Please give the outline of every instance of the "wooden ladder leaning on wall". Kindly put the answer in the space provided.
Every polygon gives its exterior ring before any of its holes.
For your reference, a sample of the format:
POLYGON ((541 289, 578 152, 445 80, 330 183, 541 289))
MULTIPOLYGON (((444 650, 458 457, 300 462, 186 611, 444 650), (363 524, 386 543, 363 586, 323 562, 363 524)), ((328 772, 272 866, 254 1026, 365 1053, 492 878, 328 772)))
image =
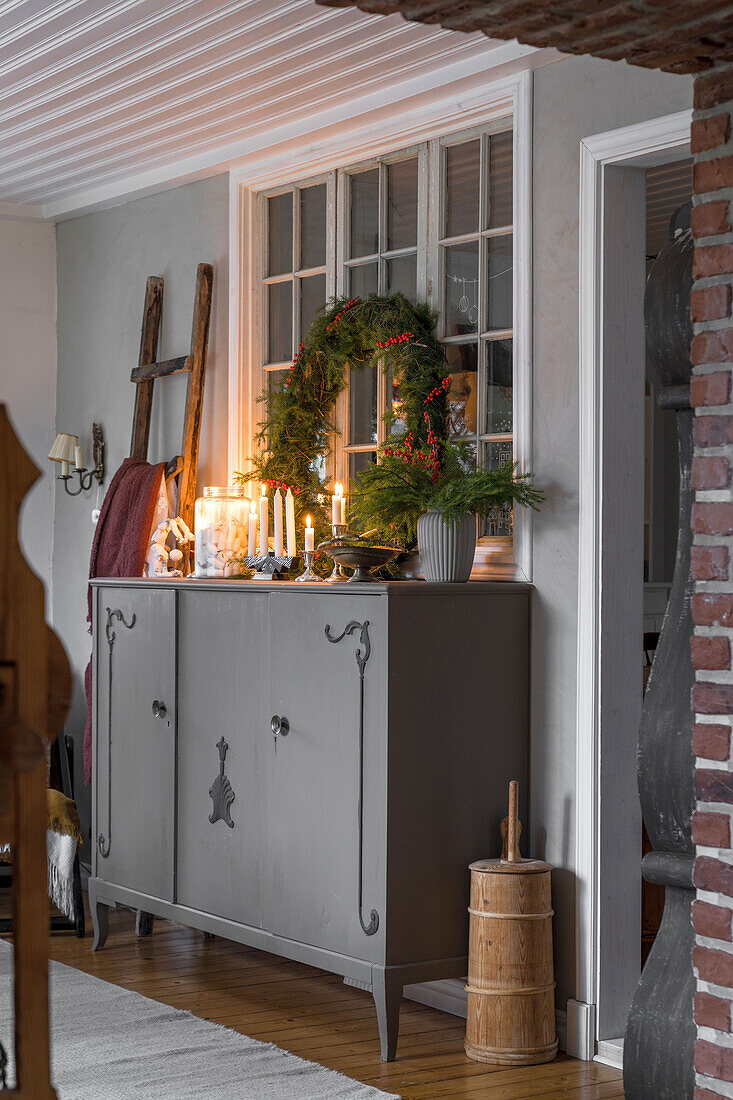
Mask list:
POLYGON ((193 529, 198 455, 210 321, 213 281, 213 265, 200 263, 197 270, 190 351, 188 355, 164 361, 156 361, 162 308, 164 282, 161 277, 151 276, 147 279, 138 367, 132 369, 131 380, 137 386, 134 413, 130 457, 147 461, 154 381, 181 372, 189 372, 181 454, 166 464, 166 478, 180 474, 179 513, 189 527, 193 529))
POLYGON ((48 747, 60 731, 71 696, 71 677, 68 661, 57 636, 45 622, 45 595, 43 583, 31 570, 21 552, 18 540, 18 518, 23 499, 40 474, 15 435, 4 405, 0 404, 0 514, 3 518, 0 539, 0 841, 13 844, 14 995, 16 1088, 4 1094, 22 1100, 55 1100, 50 1074, 48 957, 49 921, 46 844, 46 764, 48 747))

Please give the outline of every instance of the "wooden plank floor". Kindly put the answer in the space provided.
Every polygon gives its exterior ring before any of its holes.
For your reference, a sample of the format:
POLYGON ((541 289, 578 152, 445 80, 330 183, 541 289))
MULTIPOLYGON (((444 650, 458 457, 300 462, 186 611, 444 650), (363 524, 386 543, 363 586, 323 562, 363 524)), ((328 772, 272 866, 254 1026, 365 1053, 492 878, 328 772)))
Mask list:
POLYGON ((397 1061, 389 1064, 381 1063, 373 1001, 368 993, 344 985, 336 976, 218 938, 206 938, 200 933, 157 920, 153 936, 138 940, 134 933, 134 915, 123 910, 110 913, 110 936, 102 952, 91 954, 91 939, 79 940, 69 933, 53 933, 50 957, 106 980, 282 1048, 408 1100, 448 1100, 452 1098, 515 1100, 543 1097, 564 1097, 570 1100, 623 1097, 620 1072, 596 1063, 583 1063, 563 1055, 549 1065, 519 1068, 488 1067, 468 1060, 463 1052, 463 1020, 408 1001, 402 1003, 397 1061))

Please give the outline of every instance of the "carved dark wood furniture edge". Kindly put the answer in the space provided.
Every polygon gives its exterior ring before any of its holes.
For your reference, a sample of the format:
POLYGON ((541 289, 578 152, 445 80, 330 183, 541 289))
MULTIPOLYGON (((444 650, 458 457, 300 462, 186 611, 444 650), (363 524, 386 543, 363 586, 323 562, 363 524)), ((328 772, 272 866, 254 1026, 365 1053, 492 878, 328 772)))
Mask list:
POLYGON ((124 614, 119 608, 113 609, 106 607, 105 635, 108 646, 108 672, 107 695, 108 706, 107 725, 108 786, 107 797, 107 829, 106 836, 102 831, 98 835, 97 842, 98 850, 102 858, 108 858, 111 850, 111 808, 112 766, 111 762, 112 738, 113 650, 117 634, 113 623, 118 622, 130 631, 135 625, 137 616, 133 613, 129 622, 125 619, 124 614))
POLYGON ((690 822, 695 805, 692 736, 694 717, 690 698, 694 679, 689 644, 693 629, 691 608, 692 586, 690 567, 692 490, 691 483, 693 412, 690 399, 692 321, 689 308, 694 250, 690 229, 676 234, 673 218, 669 243, 661 250, 648 273, 644 306, 647 352, 662 384, 657 396, 658 405, 676 412, 679 462, 679 523, 674 576, 644 698, 639 734, 638 763, 639 790, 643 820, 653 850, 643 855, 641 873, 645 881, 665 886, 663 919, 633 997, 624 1038, 624 1092, 627 1100, 691 1100, 695 1090, 694 1056, 696 1032, 693 1010, 695 979, 692 963, 694 937, 690 908, 695 896, 692 875, 694 855, 690 822))
POLYGON ((363 914, 363 854, 364 842, 363 815, 364 763, 364 679, 365 669, 371 653, 371 644, 369 634, 369 621, 359 622, 351 619, 340 635, 334 637, 328 624, 325 628, 325 634, 328 641, 337 644, 346 637, 360 631, 359 642, 355 654, 359 677, 359 781, 358 804, 358 912, 360 924, 365 935, 370 936, 375 935, 379 925, 379 915, 375 909, 371 909, 369 923, 365 922, 363 914))
POLYGON ((23 499, 40 475, 15 433, 4 404, 0 404, 0 508, 4 521, 0 529, 0 665, 7 671, 6 690, 0 692, 0 810, 14 849, 13 915, 14 1033, 16 1089, 10 1094, 20 1100, 55 1100, 56 1094, 51 1084, 49 1037, 48 954, 49 905, 47 892, 46 807, 46 747, 59 733, 67 712, 72 688, 68 660, 58 637, 45 622, 45 587, 26 562, 18 543, 18 520, 23 499), (11 796, 13 801, 12 818, 6 813, 11 796))
POLYGON ((228 827, 233 828, 234 824, 230 812, 230 807, 236 796, 233 790, 229 778, 224 774, 226 756, 228 751, 228 744, 222 735, 216 746, 219 752, 220 768, 219 772, 208 792, 214 804, 209 819, 212 824, 222 819, 228 827))

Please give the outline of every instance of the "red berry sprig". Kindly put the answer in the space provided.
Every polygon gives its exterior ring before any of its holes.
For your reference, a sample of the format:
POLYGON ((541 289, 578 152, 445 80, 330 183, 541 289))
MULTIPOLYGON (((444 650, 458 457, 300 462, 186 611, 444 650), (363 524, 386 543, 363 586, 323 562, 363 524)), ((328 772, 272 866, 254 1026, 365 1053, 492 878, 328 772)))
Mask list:
POLYGON ((353 298, 348 300, 347 304, 343 308, 326 327, 326 332, 329 332, 335 329, 346 311, 352 308, 358 303, 359 299, 357 298, 353 298))
POLYGON ((391 336, 385 341, 377 341, 377 347, 383 350, 386 350, 394 344, 400 344, 413 338, 413 332, 404 332, 396 336, 391 336))
POLYGON ((268 488, 276 490, 279 489, 281 492, 286 493, 290 490, 294 495, 298 495, 301 489, 293 484, 289 484, 273 479, 267 479, 263 482, 268 488))

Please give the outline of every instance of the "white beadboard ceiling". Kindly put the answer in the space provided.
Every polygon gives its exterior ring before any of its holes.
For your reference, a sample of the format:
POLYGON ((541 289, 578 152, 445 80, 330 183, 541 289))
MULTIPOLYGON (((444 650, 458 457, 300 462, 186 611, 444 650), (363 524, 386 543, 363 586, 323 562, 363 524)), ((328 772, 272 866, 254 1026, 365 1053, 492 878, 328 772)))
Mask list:
POLYGON ((316 132, 363 98, 366 106, 374 96, 401 98, 401 83, 414 94, 416 77, 428 91, 448 79, 485 72, 520 60, 523 68, 536 63, 531 48, 493 41, 480 34, 464 35, 391 17, 369 16, 356 10, 318 7, 310 0, 57 0, 0 0, 0 214, 60 217, 231 167, 240 156, 316 132))

